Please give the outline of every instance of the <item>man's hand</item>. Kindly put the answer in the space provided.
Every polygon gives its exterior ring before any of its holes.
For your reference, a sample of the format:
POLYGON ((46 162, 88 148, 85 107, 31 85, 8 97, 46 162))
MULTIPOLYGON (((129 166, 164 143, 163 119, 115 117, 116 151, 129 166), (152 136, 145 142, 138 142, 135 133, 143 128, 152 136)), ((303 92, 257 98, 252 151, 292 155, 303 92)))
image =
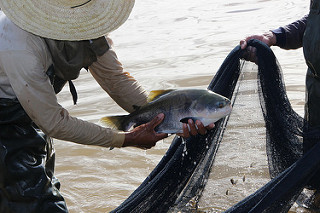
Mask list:
POLYGON ((178 135, 185 138, 189 138, 190 136, 194 136, 198 134, 204 135, 208 132, 206 131, 213 129, 215 125, 214 124, 214 123, 211 124, 206 127, 204 127, 203 123, 197 119, 195 123, 191 118, 190 120, 189 118, 188 123, 189 124, 183 123, 183 133, 178 135))
POLYGON ((132 146, 144 149, 149 149, 154 146, 155 146, 156 142, 169 136, 165 133, 156 133, 154 129, 157 126, 162 122, 164 118, 164 114, 162 113, 149 122, 145 124, 143 124, 135 128, 131 131, 127 133, 126 133, 124 142, 123 147, 130 146, 132 146))
POLYGON ((247 46, 247 42, 252 39, 256 39, 263 42, 264 43, 270 47, 276 44, 276 36, 270 31, 261 35, 255 35, 249 36, 242 40, 240 42, 241 49, 245 49, 245 51, 242 56, 245 60, 250 61, 256 63, 258 62, 258 59, 256 55, 256 49, 255 47, 247 46))

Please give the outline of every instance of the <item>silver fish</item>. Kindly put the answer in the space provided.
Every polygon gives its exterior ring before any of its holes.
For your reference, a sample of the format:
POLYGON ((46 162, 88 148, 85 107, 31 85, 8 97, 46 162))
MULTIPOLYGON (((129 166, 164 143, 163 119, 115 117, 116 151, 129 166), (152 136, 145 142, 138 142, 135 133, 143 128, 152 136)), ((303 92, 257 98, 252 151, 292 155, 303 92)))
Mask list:
POLYGON ((156 116, 161 113, 165 114, 163 122, 156 127, 155 131, 159 133, 167 133, 169 134, 182 133, 182 123, 187 123, 188 119, 199 120, 206 126, 226 116, 230 113, 232 108, 230 102, 230 100, 220 95, 205 89, 183 89, 179 90, 163 90, 151 91, 149 97, 149 101, 145 106, 137 107, 135 111, 127 115, 109 116, 101 119, 102 123, 109 127, 125 131, 129 130, 131 127, 140 125, 149 122, 156 116))

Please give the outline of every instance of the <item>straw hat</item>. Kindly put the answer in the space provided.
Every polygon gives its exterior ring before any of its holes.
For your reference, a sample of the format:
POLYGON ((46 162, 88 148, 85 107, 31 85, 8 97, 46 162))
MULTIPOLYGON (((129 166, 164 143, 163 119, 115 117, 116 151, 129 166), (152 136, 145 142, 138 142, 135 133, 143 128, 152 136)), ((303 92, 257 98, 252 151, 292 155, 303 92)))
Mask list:
POLYGON ((130 14, 134 4, 134 0, 0 0, 0 7, 10 20, 23 29, 37 35, 48 38, 60 40, 86 40, 100 37, 116 29, 125 22, 130 14))

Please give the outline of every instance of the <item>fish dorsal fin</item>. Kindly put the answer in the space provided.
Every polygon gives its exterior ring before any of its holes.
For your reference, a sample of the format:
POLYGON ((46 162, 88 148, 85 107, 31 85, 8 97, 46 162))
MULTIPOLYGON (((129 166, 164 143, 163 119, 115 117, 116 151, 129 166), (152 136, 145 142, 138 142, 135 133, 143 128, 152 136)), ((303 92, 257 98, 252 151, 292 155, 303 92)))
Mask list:
POLYGON ((166 90, 154 90, 150 91, 147 101, 150 102, 160 97, 161 96, 173 91, 175 90, 173 89, 170 89, 166 90))

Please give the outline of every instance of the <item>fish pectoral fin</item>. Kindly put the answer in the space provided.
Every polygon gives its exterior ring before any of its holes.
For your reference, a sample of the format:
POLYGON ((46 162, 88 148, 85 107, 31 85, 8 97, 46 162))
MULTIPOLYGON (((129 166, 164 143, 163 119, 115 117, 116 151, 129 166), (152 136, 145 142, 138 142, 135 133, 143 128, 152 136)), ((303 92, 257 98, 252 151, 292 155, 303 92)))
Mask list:
POLYGON ((154 90, 150 91, 150 92, 148 96, 147 102, 150 102, 160 97, 161 96, 166 94, 175 90, 176 89, 170 89, 166 90, 154 90))
POLYGON ((195 122, 197 120, 199 120, 199 118, 195 117, 186 117, 182 119, 181 118, 180 122, 185 123, 187 124, 189 119, 191 119, 195 122))

